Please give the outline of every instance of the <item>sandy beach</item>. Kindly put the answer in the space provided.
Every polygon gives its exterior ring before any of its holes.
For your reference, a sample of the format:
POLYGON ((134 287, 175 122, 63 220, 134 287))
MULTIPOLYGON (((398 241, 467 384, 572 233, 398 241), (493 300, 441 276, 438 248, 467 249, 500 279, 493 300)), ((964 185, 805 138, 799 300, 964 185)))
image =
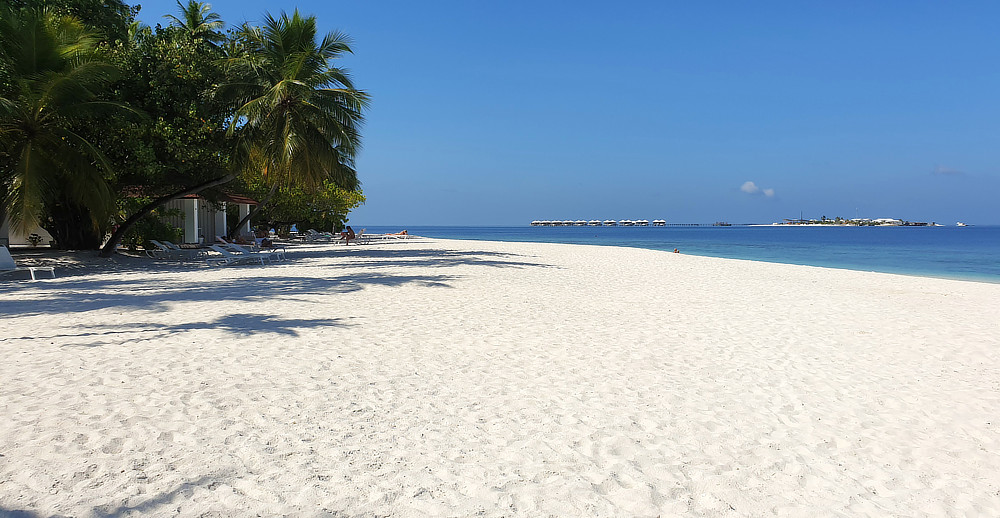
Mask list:
POLYGON ((423 516, 1000 516, 1000 285, 691 256, 637 249, 595 246, 415 239, 363 246, 303 245, 288 248, 288 260, 274 265, 225 267, 123 258, 57 270, 58 279, 35 282, 0 280, 0 516, 423 516))

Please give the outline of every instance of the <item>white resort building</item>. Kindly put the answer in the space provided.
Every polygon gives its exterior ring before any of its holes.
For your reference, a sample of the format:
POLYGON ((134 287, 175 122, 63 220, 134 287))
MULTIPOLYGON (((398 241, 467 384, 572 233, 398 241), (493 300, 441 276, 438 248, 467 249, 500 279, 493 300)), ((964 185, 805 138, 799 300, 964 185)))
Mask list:
MULTIPOLYGON (((190 195, 171 201, 164 205, 168 209, 179 209, 183 216, 164 218, 168 223, 183 230, 182 242, 186 244, 215 243, 215 237, 229 235, 227 228, 230 223, 235 223, 247 215, 257 202, 245 197, 227 194, 222 196, 220 206, 218 210, 207 200, 197 195, 190 195), (237 221, 230 222, 227 218, 228 208, 231 204, 238 206, 237 221)), ((244 226, 233 233, 236 236, 246 236, 252 234, 249 221, 244 226)))
MULTIPOLYGON (((227 220, 227 209, 234 204, 238 209, 236 213, 241 220, 257 202, 249 198, 228 194, 222 196, 218 210, 207 200, 197 195, 190 195, 167 202, 164 206, 168 209, 177 209, 181 211, 181 216, 162 218, 167 222, 183 231, 182 243, 186 244, 215 243, 215 236, 227 235, 228 224, 239 222, 227 220)), ((38 245, 48 245, 53 240, 52 236, 39 226, 25 233, 17 232, 11 227, 9 219, 5 217, 0 223, 0 245, 27 246, 32 245, 31 234, 38 235, 38 245)), ((251 234, 249 221, 236 234, 242 236, 251 234)))

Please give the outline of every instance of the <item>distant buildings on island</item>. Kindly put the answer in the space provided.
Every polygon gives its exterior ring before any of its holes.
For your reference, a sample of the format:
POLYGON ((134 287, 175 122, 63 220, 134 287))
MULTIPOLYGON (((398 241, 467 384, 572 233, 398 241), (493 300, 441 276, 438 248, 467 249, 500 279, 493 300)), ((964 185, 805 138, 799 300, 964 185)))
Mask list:
MULTIPOLYGON (((916 222, 890 218, 880 218, 876 219, 862 218, 847 219, 839 217, 830 220, 824 216, 820 219, 785 219, 781 222, 766 224, 739 224, 735 226, 834 226, 912 226, 916 227, 933 226, 945 226, 934 222, 916 222)), ((558 227, 626 227, 705 226, 733 226, 733 224, 725 222, 716 222, 712 224, 688 224, 674 223, 668 224, 663 218, 651 221, 642 219, 638 220, 594 220, 535 220, 530 223, 531 226, 558 227)), ((967 226, 966 224, 959 222, 956 226, 967 226)))
MULTIPOLYGON (((871 219, 865 218, 846 219, 839 217, 832 219, 824 217, 820 219, 784 219, 783 222, 772 223, 772 225, 821 225, 844 226, 945 226, 934 222, 929 223, 925 222, 913 222, 900 219, 886 218, 871 219)), ((959 226, 964 226, 964 224, 959 223, 959 226)))

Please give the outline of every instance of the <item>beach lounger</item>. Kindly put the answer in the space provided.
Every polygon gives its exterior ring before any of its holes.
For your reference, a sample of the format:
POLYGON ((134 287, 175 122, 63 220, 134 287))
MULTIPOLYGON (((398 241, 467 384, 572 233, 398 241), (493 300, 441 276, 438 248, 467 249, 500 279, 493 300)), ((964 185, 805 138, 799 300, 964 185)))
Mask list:
POLYGON ((210 245, 209 248, 214 251, 220 253, 223 257, 210 257, 206 259, 207 263, 211 266, 213 265, 226 266, 243 262, 259 261, 261 265, 265 265, 264 261, 270 259, 264 254, 252 252, 240 253, 235 253, 218 245, 210 245))
POLYGON ((13 258, 6 247, 0 245, 0 274, 4 274, 19 271, 29 271, 31 280, 36 280, 36 271, 48 271, 52 274, 52 278, 55 278, 54 267, 18 267, 13 258))
POLYGON ((234 246, 240 246, 249 249, 249 251, 256 252, 260 251, 260 247, 256 243, 251 245, 242 245, 236 242, 231 240, 227 240, 221 236, 216 236, 217 240, 222 247, 227 248, 234 246))
POLYGON ((326 232, 319 232, 314 229, 308 229, 306 232, 305 237, 307 241, 322 240, 329 240, 335 237, 331 234, 326 232))
POLYGON ((161 243, 171 250, 175 257, 182 259, 189 259, 201 257, 205 253, 201 250, 197 249, 185 249, 169 241, 164 241, 161 243))
POLYGON ((147 249, 145 254, 149 257, 155 259, 169 259, 174 258, 178 255, 173 250, 157 240, 149 240, 157 249, 147 249))
POLYGON ((285 260, 284 249, 280 250, 277 249, 253 251, 248 249, 241 245, 231 243, 223 247, 237 254, 257 254, 266 255, 269 261, 280 260, 278 261, 285 260))
POLYGON ((370 235, 366 236, 365 232, 366 229, 362 228, 359 232, 357 232, 354 238, 355 243, 360 245, 361 244, 366 244, 370 243, 371 239, 370 240, 370 235))

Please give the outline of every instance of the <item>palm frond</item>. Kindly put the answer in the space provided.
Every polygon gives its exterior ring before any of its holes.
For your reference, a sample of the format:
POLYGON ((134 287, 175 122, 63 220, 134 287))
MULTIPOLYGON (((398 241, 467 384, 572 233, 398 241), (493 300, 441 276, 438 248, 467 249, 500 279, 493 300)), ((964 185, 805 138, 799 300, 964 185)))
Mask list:
POLYGON ((271 185, 317 188, 329 180, 352 191, 359 185, 353 165, 355 153, 360 149, 360 127, 364 120, 363 113, 370 101, 368 94, 355 89, 347 71, 333 66, 331 61, 351 51, 349 38, 341 33, 328 33, 318 42, 315 17, 303 17, 296 9, 290 14, 283 12, 276 16, 266 13, 261 27, 242 26, 238 33, 247 50, 246 56, 231 57, 225 64, 235 80, 219 88, 215 94, 226 97, 236 107, 235 118, 243 123, 229 125, 229 133, 237 137, 240 166, 251 168, 271 185))

